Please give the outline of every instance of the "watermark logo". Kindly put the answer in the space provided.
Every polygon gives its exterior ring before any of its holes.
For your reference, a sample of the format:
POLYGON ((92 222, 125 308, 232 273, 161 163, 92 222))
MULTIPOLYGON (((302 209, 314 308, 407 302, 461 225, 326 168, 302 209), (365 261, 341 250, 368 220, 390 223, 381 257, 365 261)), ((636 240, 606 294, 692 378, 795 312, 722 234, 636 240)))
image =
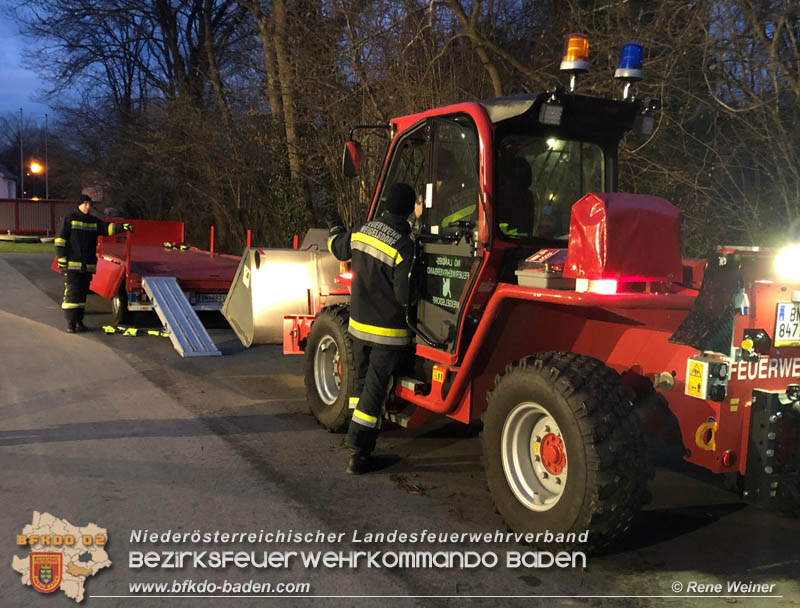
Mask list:
POLYGON ((105 548, 108 541, 107 531, 93 523, 83 526, 76 526, 64 519, 60 519, 48 513, 34 512, 31 524, 26 525, 16 537, 17 549, 29 548, 31 553, 25 558, 14 555, 11 567, 22 576, 20 582, 42 593, 51 593, 59 589, 68 597, 80 603, 85 597, 85 580, 112 565, 105 548))
POLYGON ((59 552, 31 552, 29 557, 30 559, 30 581, 33 588, 42 593, 51 593, 58 589, 62 581, 63 565, 63 554, 59 552))

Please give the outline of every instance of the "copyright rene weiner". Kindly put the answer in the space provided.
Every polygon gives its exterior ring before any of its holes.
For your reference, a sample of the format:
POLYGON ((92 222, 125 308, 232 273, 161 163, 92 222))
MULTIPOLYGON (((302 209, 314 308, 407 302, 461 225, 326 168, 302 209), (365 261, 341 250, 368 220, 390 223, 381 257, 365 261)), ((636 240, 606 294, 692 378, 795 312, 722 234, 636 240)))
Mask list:
POLYGON ((681 593, 703 595, 738 594, 754 595, 775 594, 776 583, 761 583, 752 581, 738 580, 730 580, 723 582, 706 582, 690 580, 685 582, 679 581, 673 581, 671 585, 671 589, 673 593, 681 593))

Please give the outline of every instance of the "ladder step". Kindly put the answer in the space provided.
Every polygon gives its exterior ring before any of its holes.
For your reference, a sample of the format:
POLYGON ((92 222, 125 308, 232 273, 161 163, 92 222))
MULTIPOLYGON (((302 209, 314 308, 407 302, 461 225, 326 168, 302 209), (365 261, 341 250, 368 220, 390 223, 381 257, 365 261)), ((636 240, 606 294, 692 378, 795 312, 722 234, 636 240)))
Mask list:
POLYGON ((142 283, 146 293, 153 302, 155 311, 168 331, 171 342, 182 357, 199 356, 219 356, 221 353, 211 339, 180 287, 175 277, 143 277, 142 283))
POLYGON ((415 394, 421 394, 425 392, 426 384, 423 382, 413 378, 409 377, 401 377, 398 382, 401 387, 407 390, 411 391, 415 394))
POLYGON ((416 409, 417 406, 412 406, 401 411, 385 411, 385 418, 401 427, 407 427, 408 422, 416 409))
POLYGON ((393 423, 406 428, 415 428, 421 426, 431 415, 430 411, 415 405, 410 405, 401 411, 387 410, 384 417, 393 423))

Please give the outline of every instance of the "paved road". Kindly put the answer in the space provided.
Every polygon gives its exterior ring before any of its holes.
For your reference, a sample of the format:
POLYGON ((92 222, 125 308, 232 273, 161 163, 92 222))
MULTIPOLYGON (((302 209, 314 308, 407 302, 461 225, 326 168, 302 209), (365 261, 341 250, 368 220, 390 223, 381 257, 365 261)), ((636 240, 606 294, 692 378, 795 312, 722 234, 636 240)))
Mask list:
MULTIPOLYGON (((245 350, 220 318, 206 318, 223 357, 181 359, 165 338, 108 336, 97 330, 75 336, 63 333, 59 301, 62 288, 59 277, 47 269, 49 258, 40 255, 6 254, 0 256, 0 334, 3 344, 0 369, 0 539, 6 538, 8 567, 0 568, 0 606, 71 605, 63 593, 51 598, 22 585, 10 565, 18 534, 35 511, 46 511, 80 526, 93 522, 108 529, 111 567, 86 581, 88 606, 260 606, 269 599, 103 597, 131 595, 130 583, 190 580, 311 583, 310 595, 337 597, 274 600, 300 604, 365 605, 376 600, 351 596, 380 595, 408 598, 380 600, 392 604, 448 605, 460 600, 420 596, 606 596, 592 599, 547 599, 557 605, 744 605, 785 606, 800 605, 800 523, 739 504, 730 493, 685 466, 659 467, 652 489, 656 498, 623 546, 609 556, 589 557, 587 569, 479 568, 474 569, 304 568, 297 560, 287 569, 131 569, 128 552, 186 550, 299 551, 403 550, 495 552, 503 560, 509 551, 525 550, 515 543, 384 545, 353 542, 352 534, 393 531, 492 532, 504 529, 484 486, 477 429, 440 420, 415 431, 390 430, 382 436, 381 451, 388 467, 377 474, 352 479, 343 472, 346 455, 341 436, 323 432, 306 410, 300 357, 283 357, 278 346, 260 346, 245 350), (345 534, 341 543, 147 544, 132 542, 131 530, 158 531, 320 531, 345 534), (673 596, 672 584, 746 582, 775 583, 774 593, 784 598, 611 598, 607 596, 673 596)), ((110 321, 108 304, 92 295, 86 323, 96 328, 110 321)), ((487 605, 530 605, 533 599, 481 599, 487 605)), ((158 324, 154 316, 138 315, 137 324, 158 324)))

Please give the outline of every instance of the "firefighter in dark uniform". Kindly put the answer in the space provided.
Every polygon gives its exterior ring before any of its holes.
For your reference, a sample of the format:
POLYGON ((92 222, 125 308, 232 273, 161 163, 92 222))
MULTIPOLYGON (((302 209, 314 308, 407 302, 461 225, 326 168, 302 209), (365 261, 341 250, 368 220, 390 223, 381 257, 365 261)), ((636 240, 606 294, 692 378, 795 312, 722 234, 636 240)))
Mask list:
POLYGON ((65 274, 65 288, 62 305, 66 320, 68 334, 86 330, 83 320, 86 300, 92 275, 95 271, 97 262, 96 251, 98 235, 111 236, 124 230, 133 231, 131 224, 115 223, 108 223, 90 214, 93 202, 89 196, 82 195, 78 208, 65 217, 56 235, 55 244, 58 268, 65 274))
POLYGON ((350 397, 350 405, 354 410, 345 443, 352 451, 347 470, 350 474, 363 474, 371 468, 370 456, 375 447, 386 399, 399 366, 408 355, 411 333, 407 326, 405 310, 408 301, 409 277, 414 248, 409 234, 411 228, 407 220, 414 208, 416 196, 413 188, 404 183, 393 183, 388 190, 385 211, 382 216, 348 232, 338 214, 332 212, 325 216, 330 232, 327 248, 340 260, 352 259, 351 305, 348 332, 352 339, 356 371, 355 396, 350 397))

